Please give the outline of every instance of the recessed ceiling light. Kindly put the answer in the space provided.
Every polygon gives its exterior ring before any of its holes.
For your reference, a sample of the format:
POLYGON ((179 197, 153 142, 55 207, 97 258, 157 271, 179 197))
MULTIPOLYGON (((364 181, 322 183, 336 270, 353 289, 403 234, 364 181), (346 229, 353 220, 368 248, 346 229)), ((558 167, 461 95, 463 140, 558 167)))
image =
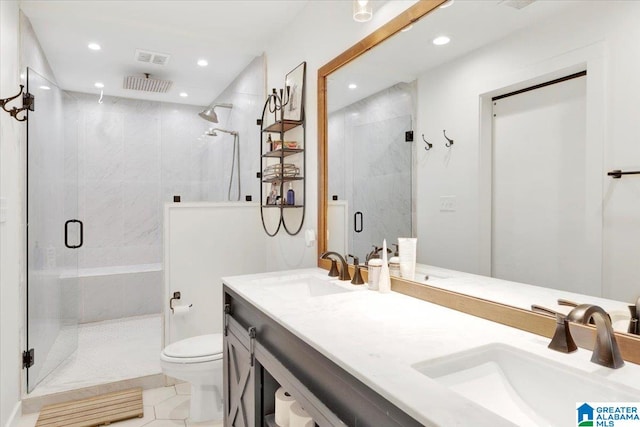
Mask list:
POLYGON ((104 84, 101 82, 97 82, 93 84, 95 85, 94 86, 97 88, 104 88, 104 84))
POLYGON ((357 85, 353 83, 352 83, 348 85, 348 88, 351 89, 356 89, 357 87, 357 85))
POLYGON ((50 87, 45 85, 41 85, 43 86, 39 86, 40 89, 45 90, 50 90, 50 87))
POLYGON ((402 32, 406 32, 412 29, 413 28, 413 24, 411 24, 407 26, 400 31, 402 32))
POLYGON ((180 92, 179 95, 181 97, 188 97, 188 94, 185 92, 180 92))
POLYGON ((447 8, 453 4, 455 0, 450 0, 446 2, 439 6, 439 8, 447 8))
POLYGON ((196 64, 202 67, 206 67, 208 65, 208 61, 205 59, 199 59, 196 64))
POLYGON ((88 46, 88 48, 95 51, 100 50, 101 50, 101 46, 99 44, 95 43, 89 43, 88 46))
POLYGON ((446 36, 440 36, 433 39, 433 44, 436 45, 445 45, 449 43, 450 42, 450 38, 446 36))

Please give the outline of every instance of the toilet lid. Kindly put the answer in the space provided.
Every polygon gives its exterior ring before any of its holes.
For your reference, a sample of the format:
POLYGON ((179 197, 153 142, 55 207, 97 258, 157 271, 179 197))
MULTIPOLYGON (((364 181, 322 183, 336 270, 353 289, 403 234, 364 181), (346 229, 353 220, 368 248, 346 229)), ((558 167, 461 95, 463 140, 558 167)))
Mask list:
POLYGON ((164 349, 164 355, 175 358, 187 358, 204 357, 222 353, 223 345, 223 338, 222 334, 211 334, 209 335, 203 335, 181 340, 172 344, 171 344, 164 349))

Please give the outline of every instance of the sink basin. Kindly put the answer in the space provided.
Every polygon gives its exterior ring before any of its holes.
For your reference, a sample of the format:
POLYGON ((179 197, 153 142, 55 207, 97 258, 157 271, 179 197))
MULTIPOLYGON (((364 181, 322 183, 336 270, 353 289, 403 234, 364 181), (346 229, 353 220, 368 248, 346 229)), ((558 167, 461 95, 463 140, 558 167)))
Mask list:
POLYGON ((600 376, 585 373, 525 351, 503 344, 492 344, 438 359, 427 360, 411 366, 418 371, 479 405, 520 426, 565 426, 576 425, 576 403, 593 402, 636 402, 640 400, 640 394, 634 390, 611 382, 600 376))
POLYGON ((305 276, 297 276, 276 281, 269 283, 265 283, 265 289, 276 292, 283 297, 298 298, 310 298, 352 291, 331 281, 324 277, 320 277, 312 275, 305 276))

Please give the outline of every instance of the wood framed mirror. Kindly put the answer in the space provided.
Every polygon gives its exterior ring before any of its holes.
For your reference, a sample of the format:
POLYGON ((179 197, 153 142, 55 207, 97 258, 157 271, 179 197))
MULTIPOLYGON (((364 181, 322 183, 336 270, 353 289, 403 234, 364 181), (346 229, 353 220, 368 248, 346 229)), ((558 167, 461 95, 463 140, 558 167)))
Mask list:
POLYGON ((327 250, 327 212, 328 190, 328 148, 327 79, 329 75, 353 61, 370 50, 374 48, 447 2, 447 0, 421 0, 345 51, 323 66, 318 71, 317 95, 318 109, 318 169, 319 173, 318 186, 318 265, 325 268, 329 265, 329 261, 320 259, 320 255, 327 250))
MULTIPOLYGON (((329 180, 328 125, 328 105, 327 92, 329 76, 349 64, 353 61, 435 10, 446 1, 442 0, 424 0, 418 2, 377 30, 330 61, 318 70, 318 172, 318 255, 332 248, 328 247, 328 226, 327 213, 330 196, 328 189, 329 180)), ((522 307, 518 308, 500 301, 493 301, 476 296, 453 292, 394 277, 393 284, 395 290, 452 308, 548 337, 553 333, 555 321, 532 312, 522 307)), ((619 341, 627 360, 640 362, 640 338, 619 332, 619 341), (630 359, 627 357, 633 353, 638 354, 630 359)), ((579 334, 589 337, 593 335, 592 327, 575 326, 579 334)), ((319 259, 318 266, 328 269, 329 261, 319 259)), ((579 72, 579 69, 567 71, 579 72)), ((420 135, 414 137, 419 141, 420 135)), ((585 338, 586 343, 590 338, 585 338)))

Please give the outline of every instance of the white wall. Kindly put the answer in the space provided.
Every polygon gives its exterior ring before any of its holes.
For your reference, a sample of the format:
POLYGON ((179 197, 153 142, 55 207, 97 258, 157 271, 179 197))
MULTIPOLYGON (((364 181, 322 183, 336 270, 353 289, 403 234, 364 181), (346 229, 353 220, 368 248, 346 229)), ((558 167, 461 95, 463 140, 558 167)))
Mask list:
MULTIPOLYGON (((483 130, 480 111, 482 94, 489 95, 542 75, 557 76, 588 67, 587 110, 587 144, 592 147, 600 146, 600 152, 587 155, 587 168, 607 170, 640 168, 640 122, 637 118, 637 95, 640 91, 640 48, 636 42, 640 36, 640 29, 637 25, 640 9, 639 2, 593 2, 567 15, 559 15, 466 56, 425 73, 418 79, 418 100, 419 134, 424 133, 427 139, 443 142, 442 128, 457 141, 450 151, 441 147, 428 153, 418 150, 417 201, 419 256, 422 262, 487 275, 487 253, 490 242, 487 236, 486 190, 479 181, 486 177, 488 159, 480 135, 483 130), (438 212, 441 195, 457 195, 457 212, 438 212)), ((632 178, 613 180, 603 174, 585 184, 591 188, 601 188, 602 211, 590 213, 603 216, 603 296, 631 302, 640 295, 640 288, 635 284, 640 273, 639 253, 640 223, 640 182, 632 178)), ((594 236, 596 245, 600 236, 594 236)))
MULTIPOLYGON (((23 268, 24 229, 23 192, 20 185, 23 181, 24 171, 24 163, 23 150, 26 124, 17 122, 4 111, 0 111, 0 198, 2 202, 0 225, 0 425, 4 426, 11 422, 19 409, 20 395, 20 326, 22 322, 22 315, 20 295, 20 284, 24 281, 23 268)), ((8 97, 16 94, 20 83, 19 70, 19 10, 17 1, 0 1, 0 50, 2 54, 0 61, 0 97, 8 97)), ((19 101, 6 106, 9 107, 22 105, 19 101)))
POLYGON ((352 20, 352 2, 335 0, 310 1, 292 24, 287 26, 283 33, 273 38, 270 47, 266 50, 267 62, 268 89, 283 87, 285 75, 303 61, 307 61, 305 114, 306 120, 306 183, 307 201, 305 222, 301 233, 293 237, 281 232, 274 238, 268 240, 268 250, 269 256, 267 266, 269 270, 309 267, 317 264, 317 249, 315 245, 309 248, 305 246, 304 229, 317 229, 317 105, 317 70, 339 54, 412 5, 415 1, 391 1, 374 11, 374 18, 368 23, 358 23, 352 20))
POLYGON ((235 202, 224 203, 170 203, 165 205, 164 226, 164 244, 165 282, 163 299, 165 318, 165 345, 183 339, 204 334, 221 333, 223 328, 222 276, 265 272, 265 246, 267 235, 263 233, 257 203, 235 202), (181 315, 173 315, 168 306, 168 302, 174 292, 181 292, 181 299, 174 302, 175 306, 184 306, 193 305, 188 313, 181 315))

